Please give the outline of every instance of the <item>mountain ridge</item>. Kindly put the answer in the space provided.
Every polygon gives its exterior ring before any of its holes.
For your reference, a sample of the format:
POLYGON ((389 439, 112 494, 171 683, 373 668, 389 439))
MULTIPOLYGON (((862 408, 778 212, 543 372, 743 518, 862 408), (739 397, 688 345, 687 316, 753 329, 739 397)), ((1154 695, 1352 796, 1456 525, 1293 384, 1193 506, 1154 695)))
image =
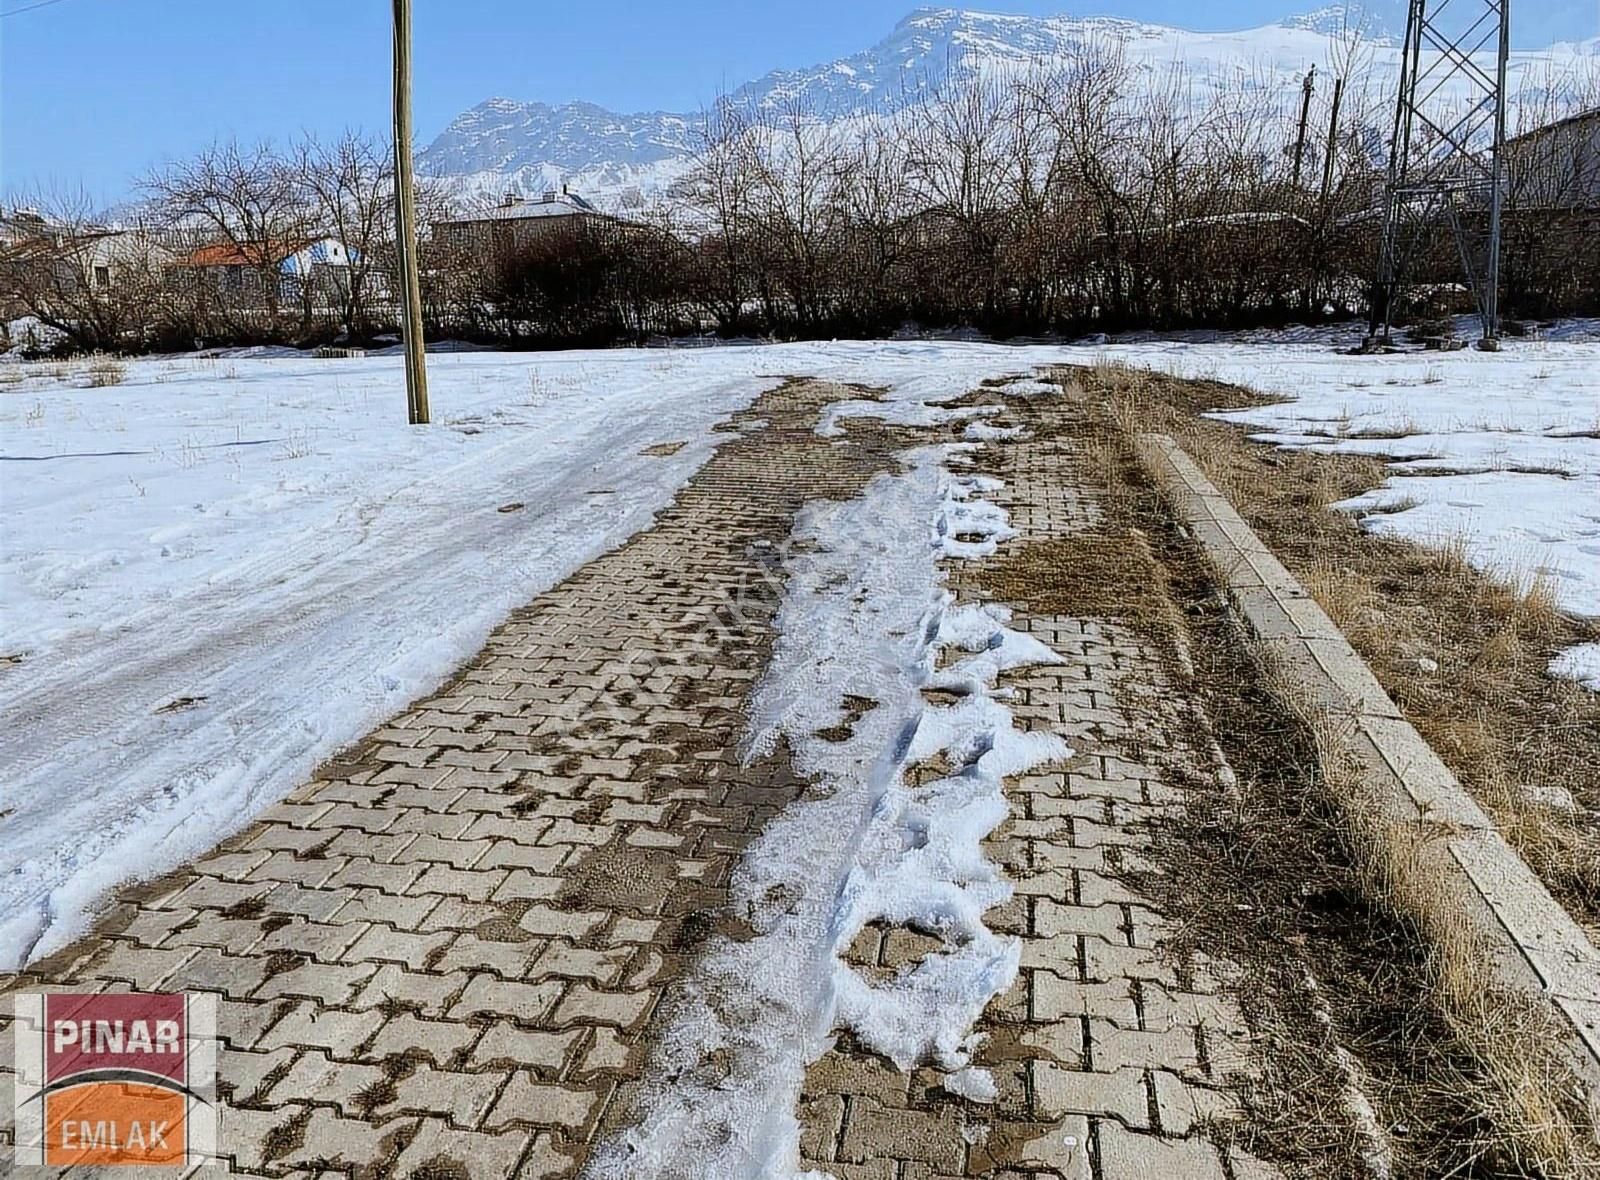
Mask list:
MULTIPOLYGON (((887 35, 863 50, 808 67, 775 69, 732 90, 731 102, 772 110, 796 101, 810 114, 834 118, 914 100, 949 75, 999 72, 1064 57, 1094 43, 1120 45, 1132 69, 1152 82, 1177 66, 1203 88, 1250 77, 1255 84, 1293 87, 1313 63, 1323 77, 1332 46, 1351 26, 1350 10, 1336 4, 1310 8, 1273 24, 1231 32, 1196 32, 1121 17, 1056 15, 1040 17, 939 6, 918 7, 899 20, 887 35)), ((640 204, 687 172, 703 115, 662 110, 623 113, 581 100, 562 103, 526 102, 499 96, 463 111, 417 156, 420 171, 444 179, 459 196, 496 194, 509 188, 536 192, 566 183, 610 206, 640 204)), ((1394 14, 1403 26, 1403 0, 1378 0, 1361 18, 1364 41, 1382 69, 1398 54, 1394 14)), ((1600 37, 1572 49, 1600 60, 1600 37)), ((1539 57, 1523 52, 1522 69, 1539 57)))

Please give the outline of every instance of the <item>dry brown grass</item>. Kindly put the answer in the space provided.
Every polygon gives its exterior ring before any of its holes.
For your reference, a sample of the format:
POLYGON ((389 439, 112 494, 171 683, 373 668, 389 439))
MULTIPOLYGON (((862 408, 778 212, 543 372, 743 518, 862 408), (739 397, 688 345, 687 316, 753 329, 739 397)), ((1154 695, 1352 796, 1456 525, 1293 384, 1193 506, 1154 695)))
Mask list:
MULTIPOLYGON (((1530 781, 1567 785, 1583 808, 1600 802, 1600 708, 1592 696, 1543 675, 1550 654, 1595 632, 1561 615, 1547 586, 1535 579, 1497 581, 1472 568, 1460 540, 1431 548, 1366 536, 1330 505, 1380 482, 1383 467, 1371 459, 1276 453, 1250 443, 1237 429, 1199 417, 1198 411, 1250 400, 1242 390, 1107 367, 1075 374, 1081 391, 1120 432, 1157 430, 1174 435, 1341 626, 1407 714, 1558 896, 1593 930, 1600 896, 1600 837, 1592 820, 1541 804, 1526 788, 1530 781)), ((1354 861, 1360 897, 1415 934, 1404 944, 1424 989, 1402 1021, 1442 1020, 1448 1029, 1416 1047, 1459 1045, 1474 1064, 1434 1052, 1399 1075, 1401 1087, 1437 1085, 1484 1119, 1463 1131, 1454 1159, 1439 1154, 1418 1175, 1600 1177, 1600 1143, 1592 1114, 1575 1093, 1564 1037, 1546 1006, 1493 985, 1490 952, 1467 919, 1458 876, 1439 867, 1443 851, 1428 833, 1389 822, 1346 757, 1337 724, 1256 653, 1252 662, 1267 669, 1271 697, 1313 737, 1320 796, 1342 803, 1330 821, 1354 861)), ((1357 1020, 1376 1005, 1345 1007, 1357 1020)), ((1277 855, 1293 859, 1296 849, 1280 842, 1277 855)), ((1317 825, 1310 822, 1299 835, 1316 840, 1317 825)))
POLYGON ((1105 515, 1098 525, 1066 538, 1013 546, 974 574, 986 595, 1036 610, 1113 620, 1130 628, 1160 657, 1175 688, 1161 714, 1141 724, 1175 749, 1206 750, 1215 737, 1234 773, 1233 782, 1155 753, 1187 800, 1183 812, 1150 821, 1155 845, 1145 866, 1125 879, 1173 924, 1162 950, 1179 958, 1198 953, 1237 965, 1243 971, 1234 991, 1262 1052, 1262 1076, 1246 1083, 1242 1097, 1253 1117, 1234 1131, 1246 1151, 1281 1165, 1292 1180, 1371 1180, 1377 1156, 1391 1158, 1395 1177, 1531 1177, 1539 1175, 1515 1133, 1500 1125, 1500 1087, 1442 1013, 1432 986, 1429 946, 1414 922, 1374 902, 1344 820, 1328 803, 1315 739, 1303 718, 1284 708, 1216 593, 1214 576, 1190 541, 1178 532, 1132 454, 1133 415, 1117 420, 1110 403, 1066 408, 1053 400, 1007 407, 1037 438, 1067 441, 1077 476, 1095 492, 1105 515), (1376 1112, 1375 1123, 1347 1098, 1354 1083, 1376 1112))
POLYGON ((1384 687, 1539 875, 1593 935, 1600 931, 1600 696, 1545 675, 1549 659, 1563 647, 1600 638, 1600 626, 1563 617, 1546 583, 1534 578, 1495 579, 1471 567, 1460 538, 1432 547, 1363 534, 1350 516, 1329 507, 1383 482, 1383 464, 1369 457, 1282 452, 1249 441, 1240 428, 1201 417, 1204 411, 1265 401, 1237 387, 1105 365, 1073 372, 1076 384, 1124 429, 1171 433, 1291 571, 1304 583, 1375 671, 1384 687), (1570 792, 1574 806, 1567 808, 1553 787, 1570 792))
POLYGON ((126 378, 126 365, 116 358, 105 354, 96 354, 90 357, 85 369, 90 387, 108 387, 121 384, 126 378))
POLYGON ((1479 1064, 1479 1103, 1492 1111, 1501 1134, 1484 1145, 1514 1161, 1519 1170, 1540 1177, 1593 1178, 1600 1175, 1600 1132, 1593 1109, 1574 1090, 1569 1029, 1560 1025, 1554 1011, 1535 996, 1500 987, 1491 968, 1498 953, 1468 916, 1476 903, 1441 838, 1449 833, 1436 826, 1392 820, 1347 746, 1349 722, 1332 716, 1291 678, 1279 672, 1263 649, 1254 657, 1267 670, 1275 697, 1296 713, 1313 736, 1327 793, 1340 801, 1341 821, 1360 865, 1363 894, 1418 927, 1435 1008, 1479 1064))
POLYGON ((1163 573, 1142 530, 1132 528, 1096 533, 1081 533, 1009 548, 982 569, 979 579, 985 590, 999 600, 1021 604, 1041 613, 1072 616, 1127 619, 1144 629, 1166 619, 1171 609, 1163 573))

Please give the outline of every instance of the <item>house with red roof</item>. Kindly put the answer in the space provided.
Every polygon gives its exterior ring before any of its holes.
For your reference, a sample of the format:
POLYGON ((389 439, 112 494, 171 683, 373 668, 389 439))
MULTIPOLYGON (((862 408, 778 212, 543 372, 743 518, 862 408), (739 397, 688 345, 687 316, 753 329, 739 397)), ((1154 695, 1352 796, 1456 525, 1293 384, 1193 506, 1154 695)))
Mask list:
POLYGON ((176 260, 175 265, 199 274, 221 294, 245 303, 266 302, 268 279, 276 284, 276 302, 287 303, 309 298, 318 305, 334 304, 347 289, 349 270, 355 252, 333 236, 312 238, 298 238, 275 242, 212 242, 199 246, 176 260))

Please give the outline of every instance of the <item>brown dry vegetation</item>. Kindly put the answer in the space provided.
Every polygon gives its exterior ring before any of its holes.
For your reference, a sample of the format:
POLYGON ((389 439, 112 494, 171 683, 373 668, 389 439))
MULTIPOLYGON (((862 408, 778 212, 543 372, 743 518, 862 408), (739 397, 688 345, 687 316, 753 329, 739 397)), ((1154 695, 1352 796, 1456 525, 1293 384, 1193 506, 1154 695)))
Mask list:
POLYGON ((1069 438, 1078 473, 1105 510, 1099 526, 1070 536, 1008 549, 978 574, 986 595, 1044 612, 1109 619, 1132 629, 1162 662, 1175 691, 1145 725, 1191 753, 1160 761, 1186 799, 1182 814, 1155 822, 1149 866, 1126 874, 1126 882, 1177 925, 1161 949, 1181 962, 1197 954, 1238 965, 1234 992, 1260 1046, 1264 1073, 1241 1093, 1252 1119, 1232 1131, 1247 1152, 1277 1162, 1293 1180, 1365 1180, 1376 1175, 1484 1180, 1564 1174, 1541 1169, 1496 1083, 1440 1009, 1423 932, 1394 907, 1374 901, 1347 823, 1331 804, 1315 733, 1281 698, 1222 600, 1203 556, 1177 528, 1135 457, 1132 439, 1110 415, 1051 401, 1005 404, 1037 438, 1069 438), (1215 737, 1232 773, 1197 770, 1191 759, 1215 737), (1355 1094, 1371 1104, 1372 1118, 1364 1117, 1355 1094))
POLYGON ((1383 482, 1383 463, 1369 457, 1282 452, 1252 441, 1236 426, 1202 417, 1206 410, 1259 404, 1263 398, 1237 387, 1105 365, 1073 371, 1069 378, 1127 428, 1173 435, 1283 562, 1303 582, 1374 670, 1385 689, 1556 895, 1593 934, 1600 932, 1600 696, 1545 674, 1549 659, 1563 647, 1600 638, 1600 625, 1567 617, 1557 610, 1547 585, 1532 579, 1511 585, 1471 568, 1460 545, 1434 548, 1362 533, 1352 517, 1329 506, 1383 482), (1574 807, 1561 806, 1560 789, 1570 793, 1574 807))
POLYGON ((103 354, 95 354, 89 360, 86 370, 88 378, 88 384, 92 387, 107 387, 121 384, 126 377, 126 365, 114 357, 103 354))

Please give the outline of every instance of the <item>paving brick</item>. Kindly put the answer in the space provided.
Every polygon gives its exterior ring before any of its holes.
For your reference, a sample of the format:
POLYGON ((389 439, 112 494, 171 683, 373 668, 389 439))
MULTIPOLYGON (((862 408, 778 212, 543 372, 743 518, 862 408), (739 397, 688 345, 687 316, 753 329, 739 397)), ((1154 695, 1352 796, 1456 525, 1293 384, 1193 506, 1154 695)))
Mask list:
POLYGON ((273 1162, 278 1167, 303 1167, 311 1169, 348 1169, 368 1166, 374 1161, 389 1159, 417 1125, 415 1119, 403 1118, 376 1125, 357 1119, 340 1117, 327 1108, 314 1109, 303 1129, 300 1143, 291 1146, 273 1162))
POLYGON ((1079 982, 1074 979, 1067 979, 1052 971, 1039 970, 1031 973, 1031 1017, 1039 1021, 1071 1020, 1085 1015, 1097 1017, 1131 1028, 1139 1028, 1139 1004, 1135 998, 1133 981, 1125 978, 1101 982, 1079 982))
POLYGON ((846 1122, 839 1155, 843 1162, 861 1163, 880 1158, 917 1160, 931 1163, 953 1175, 964 1171, 962 1140, 955 1110, 920 1111, 881 1106, 875 1101, 864 1099, 853 1105, 846 1122))
POLYGON ((505 870, 484 870, 458 869, 441 863, 429 863, 422 875, 404 891, 409 894, 432 894, 453 895, 477 901, 487 900, 502 883, 505 877, 505 870))
POLYGON ((518 1125, 533 1125, 559 1128, 572 1137, 582 1138, 598 1115, 605 1095, 603 1091, 587 1091, 568 1086, 554 1085, 536 1081, 527 1073, 515 1073, 484 1122, 486 1130, 518 1125))
POLYGON ((455 1021, 425 1019, 411 1012, 400 1012, 388 1020, 365 1050, 367 1056, 376 1060, 398 1055, 426 1057, 439 1066, 449 1065, 478 1038, 478 1030, 471 1025, 455 1021))
POLYGON ((1038 898, 1034 904, 1034 928, 1037 935, 1048 938, 1064 935, 1095 935, 1111 943, 1126 942, 1125 918, 1121 907, 1112 905, 1088 906, 1063 905, 1046 898, 1038 898))
POLYGON ((339 956, 346 962, 390 962, 399 964, 413 970, 422 970, 457 937, 449 931, 430 933, 414 933, 382 925, 370 927, 339 956))
POLYGON ((327 923, 292 920, 272 929, 261 937, 254 949, 255 953, 270 956, 280 952, 289 952, 323 961, 334 961, 344 956, 351 945, 363 937, 368 927, 362 923, 327 923))
POLYGON ((562 878, 541 874, 525 868, 515 867, 507 871, 502 882, 490 896, 497 902, 513 902, 525 900, 545 900, 557 897, 563 886, 562 878))
POLYGON ((498 1022, 485 1031, 473 1049, 471 1059, 474 1066, 506 1065, 532 1068, 552 1075, 560 1073, 584 1036, 583 1030, 570 1030, 562 1032, 532 1031, 498 1022))
POLYGON ((576 984, 571 987, 556 1010, 554 1018, 558 1025, 576 1022, 611 1025, 629 1029, 641 1022, 648 1013, 655 999, 655 993, 651 991, 621 992, 601 991, 584 984, 576 984))
POLYGON ((548 1015, 565 986, 561 982, 528 983, 501 980, 485 973, 474 976, 450 1010, 450 1016, 460 1019, 477 1015, 501 1015, 525 1022, 535 1022, 548 1015))
POLYGON ((336 1105, 344 1118, 365 1118, 372 1110, 370 1098, 383 1088, 388 1076, 380 1065, 335 1061, 324 1052, 310 1050, 297 1053, 289 1070, 274 1082, 263 1097, 267 1105, 285 1105, 296 1100, 314 1099, 316 1103, 336 1105))
MULTIPOLYGON (((1014 1148, 1008 1141, 1006 1156, 1008 1162, 1019 1168, 1048 1170, 1044 1175, 1059 1176, 1063 1180, 1094 1180, 1095 1175, 1091 1158, 1092 1137, 1088 1120, 1082 1116, 1068 1116, 1057 1123, 1030 1128, 1027 1133, 1017 1135, 1014 1148)), ((1188 1180, 1176 1175, 1158 1177, 1153 1175, 1140 1180, 1188 1180)), ((1020 1172, 1001 1173, 1007 1178, 1021 1176, 1020 1172)))
POLYGON ((593 1041, 583 1054, 581 1065, 577 1070, 575 1076, 582 1078, 599 1073, 608 1073, 628 1070, 640 1056, 638 1049, 624 1040, 616 1029, 598 1026, 594 1031, 593 1041))
POLYGON ((282 883, 274 886, 262 896, 266 914, 275 917, 300 917, 309 921, 326 922, 333 918, 348 900, 344 893, 331 889, 312 889, 297 883, 282 883))
POLYGON ((262 1035, 254 1047, 265 1053, 284 1046, 319 1048, 336 1058, 350 1058, 357 1047, 379 1030, 386 1018, 378 1011, 359 1012, 321 1009, 311 1001, 301 1001, 262 1035))
POLYGON ((1069 1114, 1116 1118, 1131 1128, 1145 1130, 1152 1129, 1144 1069, 1126 1068, 1106 1073, 1067 1069, 1048 1061, 1032 1062, 1034 1087, 1039 1116, 1056 1121, 1069 1114))
MULTIPOLYGON (((497 1134, 458 1130, 434 1120, 423 1120, 418 1133, 394 1163, 393 1174, 398 1180, 431 1180, 438 1177, 450 1177, 462 1180, 509 1180, 516 1175, 518 1162, 527 1150, 531 1136, 526 1132, 515 1130, 497 1134)), ((531 1171, 523 1174, 538 1177, 541 1172, 531 1171)))
MULTIPOLYGON (((765 396, 657 523, 512 615, 452 683, 404 711, 157 897, 138 902, 115 947, 78 957, 109 988, 162 977, 223 995, 224 1073, 279 1104, 267 1112, 224 1108, 224 1133, 240 1169, 270 1174, 575 1180, 593 1137, 622 1130, 652 1046, 650 1017, 694 956, 693 915, 717 912, 746 843, 787 801, 763 779, 761 804, 741 793, 743 709, 772 637, 768 555, 791 532, 793 511, 816 496, 855 494, 872 472, 893 466, 888 435, 817 439, 815 409, 840 391, 800 385, 765 396)), ((1202 1029, 1213 1072, 1246 1063, 1242 1021, 1220 996, 1228 965, 1199 960, 1180 969, 1155 947, 1166 927, 1117 874, 1148 841, 1148 821, 1182 800, 1140 753, 1169 748, 1163 733, 1135 733, 1119 693, 1132 681, 1161 685, 1142 646, 1113 623, 1019 612, 1012 623, 1057 647, 1067 663, 1008 673, 1019 725, 1073 736, 1079 756, 1008 782, 1014 817, 990 843, 990 855, 1017 882, 1017 897, 986 912, 990 926, 1023 939, 1022 976, 980 1019, 977 1055, 1001 1088, 993 1107, 954 1097, 931 1067, 905 1073, 846 1044, 807 1071, 801 1142, 839 1180, 948 1180, 963 1175, 1089 1178, 1090 1116, 1102 1141, 1102 1180, 1138 1175, 1207 1180, 1221 1164, 1205 1142, 1132 1135, 1150 1124, 1150 1079, 1164 1132, 1195 1135, 1224 1092, 1200 1079, 1195 1034, 1202 1029)), ((1018 444, 1038 470, 993 493, 1030 537, 1094 523, 1095 506, 1058 468, 1018 444)), ((899 929, 873 942, 866 970, 916 962, 938 943, 899 929)), ((949 562, 950 584, 970 601, 969 563, 949 562)))
POLYGON ((1168 1135, 1189 1136, 1200 1123, 1238 1120, 1244 1116, 1237 1101, 1227 1092, 1193 1084, 1165 1070, 1152 1071, 1151 1077, 1156 1097, 1162 1132, 1168 1135))
POLYGON ((403 1111, 443 1116, 455 1129, 474 1129, 481 1123, 508 1078, 504 1072, 451 1072, 423 1066, 394 1082, 394 1099, 375 1108, 380 1115, 403 1111))
POLYGON ((592 949, 576 946, 560 940, 551 940, 534 960, 527 973, 531 978, 539 978, 547 975, 589 980, 604 987, 614 984, 619 980, 627 963, 635 954, 633 948, 592 949))
POLYGON ((164 980, 176 973, 198 952, 192 947, 151 948, 123 942, 112 943, 109 952, 94 966, 93 977, 104 980, 121 980, 140 990, 156 991, 164 980))
POLYGON ((391 1008, 410 1008, 427 1017, 442 1017, 469 982, 470 976, 464 971, 433 973, 413 973, 391 963, 380 966, 349 1006, 358 1010, 382 1007, 391 1008))
POLYGON ((532 934, 573 940, 580 939, 604 923, 607 915, 597 912, 577 912, 558 910, 542 905, 535 905, 528 908, 520 921, 521 927, 532 934))
POLYGON ((299 1050, 285 1046, 269 1052, 247 1051, 224 1046, 219 1048, 217 1058, 217 1075, 219 1090, 227 1090, 234 1099, 240 1101, 251 1098, 276 1073, 290 1066, 299 1050))
POLYGON ((242 999, 252 994, 267 978, 270 961, 265 955, 234 955, 213 947, 202 947, 167 977, 164 985, 177 990, 211 991, 236 999, 242 999))
POLYGON ((1114 1122, 1109 1121, 1099 1124, 1100 1175, 1106 1180, 1148 1180, 1153 1177, 1189 1180, 1227 1180, 1217 1148, 1204 1139, 1171 1140, 1126 1130, 1114 1122))
POLYGON ((252 996, 258 1000, 288 997, 307 997, 332 1008, 346 1004, 377 970, 377 964, 365 963, 351 965, 322 963, 303 958, 297 965, 270 975, 252 996))

